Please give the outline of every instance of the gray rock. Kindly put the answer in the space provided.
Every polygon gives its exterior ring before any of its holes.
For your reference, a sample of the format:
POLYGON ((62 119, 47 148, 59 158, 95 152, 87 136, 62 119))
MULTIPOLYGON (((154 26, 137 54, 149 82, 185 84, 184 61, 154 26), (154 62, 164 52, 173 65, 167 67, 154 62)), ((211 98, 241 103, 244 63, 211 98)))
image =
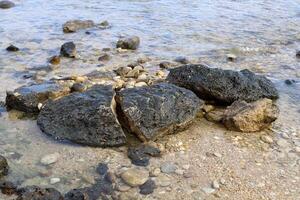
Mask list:
POLYGON ((139 186, 140 190, 140 194, 147 195, 153 193, 153 192, 156 187, 156 185, 154 181, 150 179, 148 179, 143 185, 139 186))
POLYGON ((43 108, 39 114, 37 122, 42 131, 59 139, 66 139, 77 143, 94 146, 108 147, 109 146, 120 146, 126 144, 126 139, 122 129, 116 118, 115 114, 114 89, 110 86, 96 85, 83 93, 72 93, 72 94, 61 98, 57 100, 48 102, 43 108))
POLYGON ((27 186, 27 187, 19 189, 18 191, 19 195, 17 199, 18 200, 57 200, 63 200, 63 197, 60 192, 53 188, 42 188, 35 186, 27 186))
POLYGON ((297 50, 296 55, 297 58, 300 58, 300 50, 297 50))
POLYGON ((68 33, 70 33, 78 31, 78 30, 90 28, 95 26, 95 23, 91 20, 69 20, 71 21, 67 21, 63 26, 63 32, 68 33))
POLYGON ((139 186, 144 184, 148 179, 149 175, 149 172, 145 170, 139 169, 131 168, 121 174, 121 177, 124 182, 133 187, 139 186))
POLYGON ((8 165, 6 158, 4 158, 4 157, 0 155, 0 178, 3 176, 7 175, 8 173, 9 166, 8 165))
POLYGON ((176 171, 177 167, 175 164, 168 162, 164 163, 163 163, 161 167, 161 172, 166 173, 174 173, 176 171))
POLYGON ((67 42, 65 43, 61 46, 60 55, 66 57, 71 58, 75 58, 77 53, 75 44, 72 42, 67 42))
POLYGON ((117 93, 116 99, 121 111, 120 116, 123 120, 123 124, 129 130, 134 133, 143 141, 154 139, 161 135, 171 134, 178 130, 183 129, 190 124, 203 104, 203 102, 192 92, 183 88, 178 87, 174 85, 165 83, 161 83, 146 87, 142 87, 127 89, 125 89, 117 93))
POLYGON ((216 68, 209 68, 208 66, 199 64, 201 65, 185 65, 171 70, 166 80, 176 85, 189 89, 193 91, 201 98, 207 100, 214 100, 220 103, 224 103, 228 104, 232 103, 237 100, 254 101, 264 97, 272 99, 278 99, 278 92, 273 83, 264 76, 256 75, 248 70, 243 70, 239 72, 230 70, 224 70, 216 68))
POLYGON ((161 151, 157 148, 149 145, 144 145, 146 144, 135 147, 129 147, 128 150, 127 154, 128 156, 131 160, 132 164, 139 166, 148 166, 149 164, 150 156, 152 156, 156 157, 161 155, 161 151))
POLYGON ((19 88, 18 88, 12 92, 8 91, 7 93, 6 100, 6 104, 8 108, 10 108, 30 113, 37 113, 40 111, 39 108, 39 103, 43 103, 49 99, 53 99, 57 98, 61 96, 67 95, 70 91, 69 85, 66 83, 46 82, 44 83, 31 85, 29 86, 23 86, 19 88))
POLYGON ((140 41, 139 37, 135 36, 133 36, 131 37, 119 39, 116 45, 117 48, 126 49, 132 50, 136 50, 139 46, 140 45, 140 41))
POLYGON ((16 5, 12 2, 7 0, 2 0, 4 1, 0 1, 0 8, 3 9, 8 9, 13 7, 16 5))

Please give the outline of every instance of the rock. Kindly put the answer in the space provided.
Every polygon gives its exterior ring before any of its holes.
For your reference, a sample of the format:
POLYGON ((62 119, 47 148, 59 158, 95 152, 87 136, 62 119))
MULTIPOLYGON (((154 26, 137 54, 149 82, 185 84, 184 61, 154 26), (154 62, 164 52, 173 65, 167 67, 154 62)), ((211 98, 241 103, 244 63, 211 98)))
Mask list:
POLYGON ((60 155, 58 154, 60 153, 52 153, 54 154, 49 154, 43 157, 42 158, 40 162, 42 163, 40 164, 47 165, 48 165, 56 163, 60 155))
POLYGON ((14 183, 7 181, 1 181, 0 184, 0 189, 3 194, 8 195, 12 195, 17 193, 17 187, 14 183))
POLYGON ((218 123, 222 121, 225 110, 221 108, 219 108, 214 110, 213 110, 205 114, 204 117, 209 121, 218 123))
POLYGON ((102 27, 109 27, 110 26, 108 21, 106 20, 104 21, 102 21, 99 25, 102 27))
POLYGON ((66 57, 71 58, 75 58, 77 53, 75 44, 72 42, 67 42, 65 43, 61 46, 60 55, 66 57))
POLYGON ((299 58, 300 58, 300 51, 299 49, 296 53, 296 57, 299 58))
POLYGON ((135 87, 144 87, 148 86, 147 83, 143 82, 139 82, 135 84, 135 87))
POLYGON ((38 117, 37 122, 41 130, 47 134, 59 139, 64 139, 72 141, 76 143, 93 146, 108 147, 125 145, 126 141, 126 138, 115 114, 114 90, 111 85, 106 86, 102 85, 96 85, 82 93, 73 93, 54 101, 49 101, 42 109, 38 117))
POLYGON ((156 188, 156 185, 154 181, 150 179, 148 179, 143 185, 139 186, 140 192, 140 194, 147 195, 153 193, 155 188, 156 188))
POLYGON ((0 155, 0 178, 3 176, 7 175, 8 173, 9 168, 6 158, 4 158, 4 157, 0 155))
POLYGON ((98 61, 106 61, 110 60, 110 55, 106 53, 101 54, 98 58, 98 61))
POLYGON ((172 65, 173 64, 167 61, 164 61, 160 63, 159 66, 160 68, 165 69, 169 69, 172 65))
POLYGON ((159 176, 159 175, 161 172, 160 168, 154 168, 150 173, 151 178, 152 177, 156 177, 159 176))
POLYGON ((287 79, 286 81, 285 79, 285 84, 290 85, 294 84, 295 83, 297 82, 295 80, 287 79))
POLYGON ((260 137, 262 141, 269 144, 273 143, 273 139, 269 136, 268 135, 264 135, 260 137))
POLYGON ((118 75, 122 77, 124 77, 133 69, 130 67, 121 67, 116 70, 115 71, 117 74, 118 75))
POLYGON ((171 185, 171 181, 170 178, 164 175, 162 176, 157 177, 156 181, 157 179, 157 184, 162 187, 167 187, 171 185))
POLYGON ((142 64, 143 64, 151 60, 150 58, 146 56, 143 56, 137 59, 137 63, 142 64))
POLYGON ((217 180, 214 180, 212 183, 212 187, 215 189, 219 189, 220 187, 220 186, 217 180))
POLYGON ((53 56, 49 59, 49 63, 51 63, 53 65, 59 65, 60 63, 60 57, 58 56, 53 56))
POLYGON ((104 175, 105 174, 108 172, 108 168, 107 164, 103 163, 99 163, 96 170, 100 175, 104 175))
POLYGON ((88 193, 84 190, 80 189, 74 189, 70 191, 65 194, 64 199, 65 200, 90 200, 88 193))
POLYGON ((233 130, 244 132, 254 132, 259 131, 269 126, 274 121, 278 118, 279 110, 275 104, 273 104, 272 100, 264 98, 259 100, 252 103, 248 103, 244 101, 238 101, 234 102, 231 106, 227 107, 226 111, 224 112, 223 123, 228 129, 233 130))
POLYGON ((55 184, 60 182, 60 178, 51 178, 50 180, 50 184, 55 184))
POLYGON ((95 23, 91 20, 69 20, 71 21, 67 21, 63 26, 63 32, 68 33, 70 33, 78 31, 78 30, 90 28, 95 26, 95 23))
POLYGON ((188 64, 190 61, 185 57, 180 56, 180 57, 175 58, 175 60, 173 61, 183 64, 188 64))
POLYGON ((0 8, 3 9, 8 9, 13 7, 16 5, 12 2, 7 0, 2 0, 4 1, 0 1, 0 8))
POLYGON ((123 38, 125 39, 119 39, 119 41, 117 43, 116 47, 119 48, 124 49, 135 50, 139 47, 140 43, 140 41, 139 37, 135 36, 131 36, 133 37, 123 38))
POLYGON ((164 162, 166 163, 163 163, 160 169, 161 169, 161 172, 166 173, 173 173, 177 170, 177 166, 175 164, 168 162, 164 162))
POLYGON ((127 129, 134 133, 143 141, 153 140, 159 136, 162 135, 174 133, 178 130, 184 129, 186 127, 190 124, 203 104, 203 102, 192 92, 174 85, 165 83, 160 83, 147 87, 142 87, 122 90, 117 93, 116 98, 121 111, 120 118, 122 118, 122 122, 127 129))
POLYGON ((86 91, 87 88, 84 84, 80 83, 74 83, 71 88, 71 92, 82 92, 86 91))
POLYGON ((203 107, 203 111, 207 113, 212 111, 216 108, 212 105, 204 105, 203 107))
POLYGON ((131 189, 131 187, 125 184, 118 184, 116 189, 121 192, 125 192, 131 189))
POLYGON ((19 195, 17 199, 18 200, 57 200, 62 200, 64 199, 60 192, 53 188, 42 188, 35 186, 28 186, 19 190, 18 191, 19 195))
POLYGON ((133 187, 139 186, 144 184, 148 179, 149 175, 149 173, 148 171, 132 168, 131 168, 121 174, 121 177, 124 182, 133 187))
POLYGON ((278 141, 276 142, 278 146, 283 147, 284 148, 288 146, 290 144, 284 139, 278 139, 280 140, 276 140, 278 141))
POLYGON ((215 192, 215 189, 210 187, 205 187, 201 189, 203 190, 202 191, 206 193, 206 194, 210 194, 215 192))
POLYGON ((43 103, 47 101, 49 99, 54 99, 68 94, 70 91, 69 85, 67 83, 45 82, 44 83, 31 85, 27 86, 23 86, 18 88, 12 92, 8 91, 7 94, 6 99, 6 103, 7 107, 25 112, 32 113, 37 113, 40 111, 38 107, 39 103, 43 103))
POLYGON ((11 45, 7 47, 6 50, 12 52, 20 51, 19 50, 19 48, 13 45, 11 45))
POLYGON ((235 60, 236 62, 237 56, 233 54, 232 54, 227 54, 226 56, 228 61, 234 62, 235 60))
POLYGON ((216 102, 224 104, 230 104, 237 100, 244 100, 248 102, 257 100, 264 97, 272 99, 278 99, 278 92, 273 83, 264 76, 256 75, 248 70, 243 70, 239 72, 230 70, 224 70, 216 68, 209 68, 208 66, 200 64, 201 65, 185 65, 171 70, 166 80, 174 84, 191 90, 197 94, 201 99, 218 101, 216 102))
POLYGON ((156 148, 149 145, 141 145, 137 147, 129 147, 128 150, 127 154, 128 156, 131 160, 132 164, 134 164, 140 166, 148 166, 149 164, 150 156, 154 156, 156 157, 161 155, 161 154, 160 150, 156 148))

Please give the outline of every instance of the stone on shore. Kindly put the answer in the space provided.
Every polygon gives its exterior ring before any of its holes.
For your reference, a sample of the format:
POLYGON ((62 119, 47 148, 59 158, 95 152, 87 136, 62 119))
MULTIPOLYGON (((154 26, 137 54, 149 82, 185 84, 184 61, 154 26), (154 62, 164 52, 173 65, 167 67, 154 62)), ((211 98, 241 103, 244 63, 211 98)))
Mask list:
POLYGON ((144 184, 148 179, 149 175, 149 172, 145 170, 139 169, 131 168, 121 174, 121 177, 124 182, 133 187, 139 186, 144 184))
POLYGON ((224 70, 216 68, 209 68, 208 66, 200 64, 201 65, 185 65, 171 70, 167 78, 167 81, 174 84, 187 89, 191 90, 197 94, 201 99, 208 100, 213 100, 218 103, 225 104, 230 104, 237 100, 243 100, 249 102, 257 100, 263 98, 278 99, 278 92, 274 85, 270 80, 265 77, 260 75, 256 75, 248 70, 236 71, 228 70, 224 70))
POLYGON ((119 39, 116 45, 117 48, 133 50, 135 50, 139 47, 140 43, 140 38, 136 36, 131 36, 133 37, 130 37, 119 39))
POLYGON ((60 55, 64 57, 73 58, 75 58, 77 53, 76 49, 76 45, 72 42, 67 42, 65 43, 61 46, 60 55))
POLYGON ((8 165, 6 158, 4 158, 4 157, 0 155, 0 178, 3 176, 7 175, 8 173, 9 166, 8 165))
POLYGON ((8 9, 13 7, 16 5, 12 2, 7 0, 2 0, 4 1, 0 1, 0 8, 3 9, 8 9))
POLYGON ((147 195, 153 193, 153 192, 156 187, 156 185, 154 181, 150 179, 148 179, 143 185, 139 186, 140 192, 140 194, 147 195))
POLYGON ((264 98, 254 102, 250 103, 243 101, 237 101, 227 108, 224 114, 223 121, 224 124, 228 129, 237 131, 246 132, 254 132, 259 131, 269 126, 274 121, 278 118, 279 110, 275 104, 269 99, 264 98))
POLYGON ((15 52, 19 51, 19 48, 13 45, 11 45, 7 47, 6 50, 11 52, 15 52))
POLYGON ((117 93, 116 98, 121 112, 120 116, 122 119, 123 125, 131 132, 135 134, 143 141, 153 140, 158 137, 163 135, 175 133, 176 131, 184 129, 192 122, 196 115, 203 105, 203 101, 201 100, 192 92, 183 88, 178 87, 172 84, 164 83, 160 83, 147 87, 142 87, 125 89, 117 93))
POLYGON ((23 86, 16 89, 12 92, 8 90, 6 98, 6 103, 7 107, 25 112, 32 113, 38 113, 40 110, 38 105, 42 104, 49 99, 54 99, 68 94, 70 91, 69 85, 66 83, 46 82, 44 83, 31 85, 29 86, 23 86))
POLYGON ((88 90, 82 93, 73 93, 54 101, 49 101, 42 109, 38 117, 37 122, 42 131, 58 139, 64 139, 72 141, 76 143, 94 146, 107 147, 124 145, 126 143, 126 139, 122 129, 116 117, 115 112, 114 91, 112 86, 95 85, 88 90))
POLYGON ((18 200, 57 200, 62 200, 64 199, 60 192, 53 188, 41 188, 37 186, 27 186, 27 187, 19 189, 18 191, 19 195, 17 199, 18 200))
POLYGON ((91 28, 95 26, 95 23, 91 20, 69 20, 71 21, 67 21, 63 26, 63 32, 66 33, 72 33, 77 31, 83 29, 91 28))
POLYGON ((143 144, 144 145, 142 145, 135 147, 129 147, 128 150, 127 154, 133 164, 139 166, 148 166, 149 164, 150 156, 157 157, 161 155, 161 151, 157 148, 152 146, 143 144))
POLYGON ((13 183, 9 181, 1 181, 0 184, 0 189, 2 193, 3 194, 8 195, 12 195, 16 193, 17 191, 17 186, 13 183))

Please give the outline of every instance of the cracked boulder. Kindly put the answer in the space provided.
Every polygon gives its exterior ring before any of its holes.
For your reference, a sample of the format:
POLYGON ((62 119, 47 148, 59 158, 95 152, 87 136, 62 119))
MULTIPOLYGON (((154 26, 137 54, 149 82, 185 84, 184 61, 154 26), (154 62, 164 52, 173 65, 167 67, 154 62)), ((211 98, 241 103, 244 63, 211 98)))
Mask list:
POLYGON ((167 78, 167 81, 176 85, 193 91, 199 98, 206 100, 212 100, 222 104, 230 104, 237 100, 243 100, 249 102, 257 100, 261 98, 278 99, 278 92, 272 82, 264 76, 254 74, 254 73, 246 69, 240 71, 224 70, 216 68, 210 68, 207 66, 199 64, 201 65, 185 65, 171 70, 167 78))
POLYGON ((69 84, 67 83, 45 82, 45 83, 29 85, 30 86, 23 86, 16 89, 12 92, 8 90, 6 98, 6 103, 7 107, 29 113, 38 113, 40 110, 40 105, 42 104, 49 99, 55 99, 62 96, 67 95, 70 91, 69 84))
POLYGON ((269 126, 272 122, 276 120, 279 114, 279 110, 277 106, 273 102, 272 100, 264 98, 254 102, 250 103, 243 101, 236 101, 230 106, 226 110, 223 116, 223 122, 226 127, 231 130, 239 131, 244 132, 254 132, 259 131, 269 126))
POLYGON ((190 124, 203 105, 203 101, 198 98, 193 92, 168 83, 161 83, 148 87, 144 87, 125 89, 119 92, 116 97, 119 107, 120 115, 119 115, 123 123, 122 125, 135 134, 143 141, 153 140, 162 135, 175 133, 175 132, 186 127, 190 124))
POLYGON ((77 143, 86 145, 103 147, 120 146, 126 144, 126 138, 120 125, 116 117, 115 112, 114 91, 111 86, 96 85, 82 93, 73 93, 69 95, 53 101, 49 101, 43 108, 38 116, 37 123, 42 131, 58 139, 65 139, 77 143))

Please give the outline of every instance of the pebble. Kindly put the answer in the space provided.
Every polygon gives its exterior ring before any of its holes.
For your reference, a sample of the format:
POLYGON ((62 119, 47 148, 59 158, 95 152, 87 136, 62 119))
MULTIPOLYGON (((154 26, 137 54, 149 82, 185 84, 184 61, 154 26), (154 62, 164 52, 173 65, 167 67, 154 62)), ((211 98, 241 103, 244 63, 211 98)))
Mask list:
POLYGON ((217 152, 215 152, 212 154, 216 157, 221 158, 222 156, 223 155, 217 152))
POLYGON ((103 175, 107 173, 108 169, 108 168, 107 164, 103 163, 99 163, 96 169, 97 172, 101 175, 103 175))
POLYGON ((278 146, 283 147, 287 147, 289 143, 285 140, 284 139, 280 139, 276 142, 278 146))
POLYGON ((106 61, 110 60, 110 55, 106 53, 101 54, 98 58, 98 61, 106 61))
POLYGON ((80 83, 74 83, 71 88, 71 91, 74 92, 84 92, 87 88, 84 84, 80 83))
POLYGON ((183 175, 184 174, 184 170, 180 169, 176 169, 175 172, 175 173, 179 175, 183 175))
POLYGON ((205 187, 201 189, 203 190, 202 191, 206 193, 206 194, 210 194, 216 191, 214 190, 216 189, 214 189, 210 187, 205 187))
POLYGON ((125 184, 119 183, 118 185, 117 183, 116 189, 121 192, 125 192, 131 189, 131 187, 130 186, 125 184))
POLYGON ((190 165, 186 164, 187 165, 183 165, 182 168, 186 170, 188 170, 190 167, 190 165))
POLYGON ((221 184, 224 185, 225 185, 226 181, 225 179, 221 178, 220 181, 221 184))
POLYGON ((58 153, 55 153, 47 155, 43 157, 42 156, 41 163, 44 165, 49 165, 57 162, 58 158, 59 158, 59 154, 58 153))
POLYGON ((161 172, 160 168, 155 168, 150 172, 150 176, 155 177, 159 176, 159 175, 161 172))
POLYGON ((6 50, 12 52, 20 51, 19 50, 19 48, 13 45, 11 45, 7 47, 6 50))
POLYGON ((267 135, 263 135, 262 137, 261 135, 261 140, 266 143, 270 144, 273 143, 273 139, 269 136, 267 135))
POLYGON ((60 182, 60 178, 51 178, 50 180, 50 184, 55 184, 60 182))
POLYGON ((53 57, 49 58, 49 63, 53 64, 51 65, 56 65, 60 64, 60 60, 61 61, 59 56, 51 56, 53 57))
POLYGON ((140 192, 140 194, 147 195, 153 193, 153 192, 156 187, 156 185, 154 181, 150 179, 146 181, 143 185, 139 186, 140 192))
POLYGON ((167 187, 171 185, 171 183, 170 178, 169 178, 166 176, 161 176, 157 177, 157 184, 162 187, 167 187))
POLYGON ((134 168, 131 168, 121 174, 121 177, 124 182, 133 187, 139 186, 143 184, 147 181, 149 176, 149 172, 148 171, 134 168))
POLYGON ((8 9, 13 7, 16 5, 12 2, 7 0, 2 0, 4 1, 0 1, 0 8, 3 9, 8 9))
POLYGON ((135 87, 141 87, 148 86, 147 83, 143 82, 139 82, 135 84, 135 87))
POLYGON ((183 64, 188 64, 190 61, 185 57, 181 56, 174 59, 176 60, 173 61, 183 64))
POLYGON ((160 68, 165 69, 166 69, 170 68, 171 64, 171 63, 167 61, 164 61, 159 64, 160 68))
POLYGON ((300 58, 300 51, 299 49, 296 53, 296 57, 299 58, 300 58))
POLYGON ((177 170, 177 166, 175 164, 168 162, 164 163, 163 163, 161 167, 161 172, 165 173, 169 173, 167 174, 172 173, 173 173, 177 170))
POLYGON ((227 60, 232 62, 236 61, 237 57, 236 55, 232 54, 227 54, 226 57, 227 55, 227 60))
POLYGON ((191 172, 186 172, 183 174, 184 178, 189 178, 193 177, 193 173, 191 172))
POLYGON ((220 186, 217 180, 214 180, 212 183, 212 187, 215 189, 219 189, 220 187, 220 186))

